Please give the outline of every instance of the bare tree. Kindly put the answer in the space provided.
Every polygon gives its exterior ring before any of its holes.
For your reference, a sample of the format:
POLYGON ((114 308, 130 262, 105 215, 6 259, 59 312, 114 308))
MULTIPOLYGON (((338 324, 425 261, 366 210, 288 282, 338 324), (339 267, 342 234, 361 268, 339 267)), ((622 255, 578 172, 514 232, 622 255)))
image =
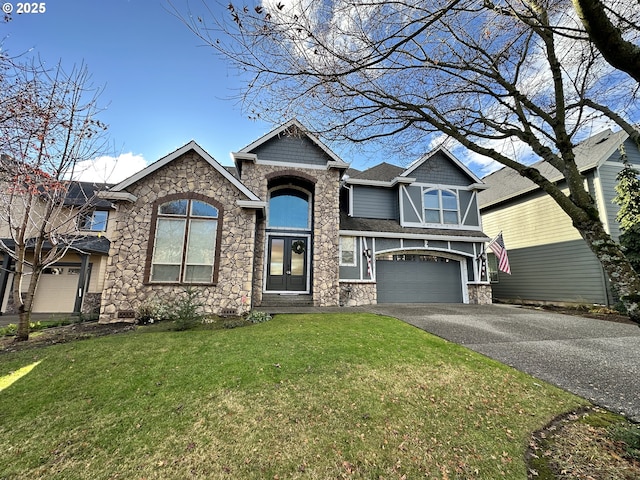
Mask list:
POLYGON ((15 263, 13 290, 13 298, 20 316, 16 340, 27 340, 33 301, 42 272, 63 257, 83 235, 78 231, 77 218, 91 207, 93 191, 80 201, 76 198, 71 206, 66 200, 75 165, 81 161, 94 158, 104 146, 104 125, 96 119, 98 91, 90 85, 88 71, 83 65, 66 73, 60 65, 50 70, 45 69, 39 62, 20 62, 3 55, 0 59, 0 197, 0 225, 7 240, 0 239, 0 250, 9 254, 15 263))
POLYGON ((603 266, 633 319, 640 320, 640 280, 619 248, 603 228, 593 197, 585 190, 584 179, 576 165, 574 146, 596 126, 616 122, 637 142, 639 135, 630 120, 637 117, 636 82, 604 61, 597 47, 589 40, 569 0, 397 0, 330 0, 322 3, 305 0, 266 0, 260 7, 228 5, 229 18, 215 21, 212 12, 182 14, 181 18, 194 33, 234 63, 246 83, 240 97, 249 115, 278 122, 296 115, 330 141, 371 142, 382 138, 397 151, 421 153, 436 139, 444 137, 516 171, 538 185, 570 216, 575 226, 603 266), (530 165, 541 158, 561 173, 568 191, 530 165))

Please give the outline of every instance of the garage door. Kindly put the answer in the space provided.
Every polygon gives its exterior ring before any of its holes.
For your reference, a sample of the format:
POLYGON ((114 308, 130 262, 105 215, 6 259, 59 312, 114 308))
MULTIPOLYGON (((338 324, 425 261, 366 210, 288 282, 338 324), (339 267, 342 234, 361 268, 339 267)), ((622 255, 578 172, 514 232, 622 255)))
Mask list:
POLYGON ((33 313, 69 313, 73 312, 78 284, 78 278, 80 271, 80 265, 74 266, 54 267, 45 269, 40 279, 34 301, 33 313))
POLYGON ((426 255, 396 255, 391 258, 376 259, 377 295, 377 303, 462 303, 463 301, 460 265, 459 261, 426 255))

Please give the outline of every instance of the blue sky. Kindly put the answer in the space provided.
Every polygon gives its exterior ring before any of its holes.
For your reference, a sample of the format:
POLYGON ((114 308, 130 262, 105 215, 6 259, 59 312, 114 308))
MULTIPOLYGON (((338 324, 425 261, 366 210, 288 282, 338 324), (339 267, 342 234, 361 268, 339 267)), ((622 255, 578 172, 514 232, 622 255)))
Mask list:
MULTIPOLYGON (((105 86, 99 103, 107 109, 98 117, 109 125, 108 131, 113 149, 108 155, 122 156, 124 163, 140 165, 140 157, 151 163, 193 139, 222 164, 231 165, 229 152, 238 150, 271 130, 271 124, 246 120, 235 101, 229 99, 240 84, 232 70, 169 12, 170 6, 166 0, 48 0, 45 14, 14 15, 10 23, 0 23, 0 37, 3 49, 14 55, 30 50, 51 66, 61 60, 66 69, 85 61, 95 86, 105 86)), ((15 9, 18 2, 11 0, 15 9)), ((176 6, 184 2, 176 0, 176 6)))
MULTIPOLYGON (((111 147, 107 157, 95 163, 109 171, 116 158, 120 159, 116 172, 108 180, 115 183, 194 139, 222 165, 232 165, 229 153, 241 149, 275 127, 267 123, 248 120, 233 97, 242 85, 232 68, 199 39, 172 13, 171 1, 181 10, 186 9, 187 0, 45 0, 46 13, 15 15, 10 23, 0 23, 0 48, 14 54, 38 55, 46 63, 53 66, 59 61, 68 69, 83 62, 87 65, 95 85, 105 87, 99 102, 106 108, 98 117, 108 124, 111 147)), ((453 152, 480 176, 496 168, 487 158, 473 155, 461 148, 453 152)), ((378 161, 361 162, 329 144, 346 161, 361 169, 369 167, 378 161)), ((210 9, 221 17, 228 15, 225 5, 212 0, 207 3, 210 9)), ((379 151, 380 160, 396 163, 399 159, 390 158, 379 151)), ((105 181, 104 173, 84 179, 105 181)), ((199 6, 199 0, 190 0, 193 7, 199 6)), ((14 0, 8 0, 15 9, 19 3, 14 0)))

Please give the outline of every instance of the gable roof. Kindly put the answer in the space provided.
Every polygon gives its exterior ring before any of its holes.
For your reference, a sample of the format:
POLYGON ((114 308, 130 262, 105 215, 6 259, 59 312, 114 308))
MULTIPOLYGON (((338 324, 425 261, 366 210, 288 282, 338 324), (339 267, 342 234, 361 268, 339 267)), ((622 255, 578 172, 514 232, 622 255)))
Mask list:
POLYGON ((110 184, 79 181, 70 181, 68 186, 64 201, 64 205, 71 206, 83 206, 89 204, 91 207, 109 209, 115 208, 112 202, 98 197, 99 192, 106 190, 110 187, 110 184))
POLYGON ((336 162, 332 166, 336 168, 349 168, 349 164, 346 163, 314 135, 303 125, 296 119, 292 119, 261 137, 237 152, 232 153, 232 159, 241 158, 244 156, 236 154, 250 154, 251 151, 264 144, 270 140, 282 134, 292 127, 296 128, 303 132, 311 141, 330 157, 332 162, 336 162))
MULTIPOLYGON (((479 198, 480 208, 487 207, 541 188, 537 184, 510 168, 504 167, 482 178, 490 188, 480 193, 479 198)), ((598 167, 608 160, 620 146, 624 142, 628 139, 629 135, 622 130, 617 132, 607 129, 592 136, 575 146, 574 150, 576 164, 580 172, 584 173, 598 167)), ((553 182, 563 180, 563 175, 544 159, 530 166, 537 169, 547 178, 553 182)))
POLYGON ((250 200, 260 202, 261 200, 224 167, 220 164, 200 146, 193 140, 164 157, 149 165, 145 168, 111 188, 110 192, 119 192, 123 190, 161 168, 188 152, 193 150, 250 200))
POLYGON ((408 176, 422 165, 427 162, 438 153, 442 154, 446 157, 457 167, 472 180, 473 183, 481 185, 484 182, 478 177, 449 151, 445 147, 441 146, 421 157, 410 165, 409 168, 404 171, 401 176, 406 177, 408 176))
POLYGON ((401 167, 384 162, 381 163, 361 172, 355 173, 349 177, 353 179, 369 180, 389 182, 399 176, 403 171, 405 170, 401 167))

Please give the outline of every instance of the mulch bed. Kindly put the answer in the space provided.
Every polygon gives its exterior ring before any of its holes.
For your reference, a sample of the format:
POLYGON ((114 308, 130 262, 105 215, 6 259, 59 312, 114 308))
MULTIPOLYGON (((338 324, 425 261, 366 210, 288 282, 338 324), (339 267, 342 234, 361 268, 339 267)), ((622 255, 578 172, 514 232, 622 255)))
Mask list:
POLYGON ((97 322, 85 322, 58 327, 49 328, 31 333, 28 341, 16 342, 14 337, 0 337, 0 353, 14 352, 57 344, 109 335, 117 334, 129 331, 135 329, 135 325, 131 323, 117 323, 101 324, 97 322))
POLYGON ((593 310, 586 310, 578 308, 564 307, 548 305, 523 305, 523 307, 538 310, 543 310, 563 314, 597 319, 619 323, 637 325, 636 323, 630 320, 628 316, 609 310, 600 312, 593 310))

